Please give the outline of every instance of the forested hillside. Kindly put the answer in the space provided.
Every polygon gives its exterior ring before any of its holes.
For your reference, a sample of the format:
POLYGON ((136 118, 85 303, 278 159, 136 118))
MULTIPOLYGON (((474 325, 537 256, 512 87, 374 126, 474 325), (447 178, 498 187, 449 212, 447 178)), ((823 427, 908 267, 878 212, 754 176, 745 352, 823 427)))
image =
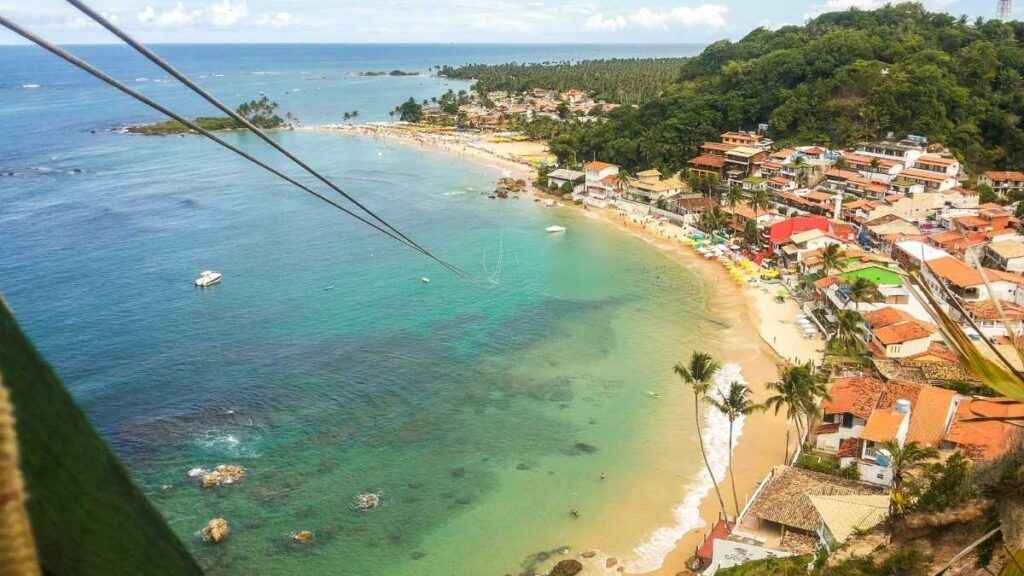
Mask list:
POLYGON ((888 132, 922 134, 953 149, 971 169, 1024 167, 1024 94, 1021 87, 1024 74, 1024 24, 1018 22, 974 21, 926 11, 918 4, 908 3, 870 11, 854 10, 824 14, 801 26, 789 26, 775 30, 757 29, 738 42, 722 41, 710 45, 699 56, 686 60, 676 81, 665 89, 665 94, 636 108, 624 107, 609 114, 606 123, 566 123, 552 141, 552 149, 562 160, 600 158, 634 169, 650 166, 672 171, 683 167, 704 140, 715 139, 719 132, 769 122, 772 137, 782 143, 816 143, 843 147, 863 139, 881 137, 888 132))
POLYGON ((572 62, 523 64, 514 63, 495 65, 472 64, 455 68, 443 66, 438 74, 451 78, 460 79, 477 79, 475 90, 484 93, 496 90, 516 92, 537 88, 560 90, 581 89, 592 93, 597 99, 624 104, 638 104, 655 98, 678 81, 686 58, 650 58, 646 59, 613 59, 572 62))

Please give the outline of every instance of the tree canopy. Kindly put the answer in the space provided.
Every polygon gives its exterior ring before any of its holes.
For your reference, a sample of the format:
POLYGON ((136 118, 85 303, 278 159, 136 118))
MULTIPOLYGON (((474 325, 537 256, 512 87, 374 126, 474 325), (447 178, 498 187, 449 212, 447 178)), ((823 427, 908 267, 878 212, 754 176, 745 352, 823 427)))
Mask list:
POLYGON ((1024 92, 1021 81, 1024 76, 1024 23, 962 18, 927 11, 918 3, 904 3, 869 11, 855 9, 824 14, 800 26, 788 26, 773 30, 758 28, 737 42, 724 40, 711 44, 699 55, 682 62, 676 79, 662 88, 660 96, 646 100, 638 107, 624 106, 608 113, 606 122, 566 122, 552 142, 552 150, 561 159, 598 157, 631 169, 649 166, 671 171, 681 169, 703 141, 716 138, 719 132, 769 123, 769 135, 781 144, 814 143, 835 147, 854 145, 860 140, 912 133, 927 136, 931 142, 947 145, 972 169, 1013 168, 1024 164, 1024 92))

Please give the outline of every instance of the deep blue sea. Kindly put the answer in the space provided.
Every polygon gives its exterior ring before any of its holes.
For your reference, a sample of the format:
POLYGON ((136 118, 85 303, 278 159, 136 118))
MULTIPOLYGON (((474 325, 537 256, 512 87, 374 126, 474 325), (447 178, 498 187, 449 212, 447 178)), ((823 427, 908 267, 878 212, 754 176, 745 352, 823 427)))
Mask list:
MULTIPOLYGON (((159 120, 159 115, 33 47, 0 47, 0 289, 20 322, 171 524, 211 574, 493 575, 529 571, 551 551, 597 547, 647 568, 658 563, 633 549, 662 524, 671 524, 696 463, 670 367, 694 346, 714 347, 714 337, 703 333, 704 281, 648 245, 567 208, 547 209, 526 199, 497 201, 483 195, 500 175, 492 168, 379 140, 312 132, 280 132, 274 137, 424 245, 492 283, 464 283, 424 259, 196 136, 150 137, 118 133, 117 126, 159 120), (600 525, 621 512, 613 502, 649 480, 645 501, 665 506, 616 531, 600 525), (185 476, 189 468, 241 463, 249 475, 238 485, 202 490, 185 476), (233 535, 220 546, 205 545, 195 534, 214 515, 229 519, 233 535), (366 514, 352 510, 352 498, 365 490, 381 493, 383 506, 366 514), (205 268, 224 272, 223 284, 200 291, 190 283, 205 268), (290 533, 308 529, 317 535, 312 545, 291 545, 290 533), (670 462, 659 450, 668 444, 684 452, 670 462), (570 228, 564 236, 543 233, 554 222, 570 228)), ((443 64, 694 54, 693 45, 161 45, 155 50, 231 105, 265 94, 308 125, 339 121, 344 111, 359 110, 361 120, 388 120, 387 111, 410 96, 420 99, 469 85, 429 76, 365 77, 359 71, 420 70, 443 64)), ((209 107, 124 47, 75 45, 69 49, 160 102, 192 116, 212 113, 209 107)), ((232 132, 223 137, 312 184, 254 137, 232 132)))

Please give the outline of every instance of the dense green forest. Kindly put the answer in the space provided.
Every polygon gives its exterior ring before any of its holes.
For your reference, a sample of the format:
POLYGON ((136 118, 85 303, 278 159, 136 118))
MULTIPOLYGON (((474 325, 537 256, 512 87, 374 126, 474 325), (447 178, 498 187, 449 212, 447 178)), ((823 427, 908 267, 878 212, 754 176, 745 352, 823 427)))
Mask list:
POLYGON ((570 62, 523 64, 515 63, 495 65, 472 64, 454 68, 445 66, 440 69, 439 75, 454 79, 477 80, 474 88, 482 93, 498 90, 518 93, 535 88, 559 90, 579 89, 589 91, 596 99, 625 104, 638 104, 654 99, 679 80, 686 58, 642 58, 638 59, 613 59, 570 62))
POLYGON ((719 132, 770 123, 770 134, 779 143, 815 143, 837 147, 855 144, 858 140, 910 133, 927 135, 933 143, 947 144, 971 169, 1020 168, 1024 163, 1024 93, 1021 86, 1024 75, 1024 23, 975 20, 928 12, 919 4, 908 3, 867 11, 854 9, 821 15, 802 26, 788 26, 776 30, 756 29, 738 42, 720 41, 708 46, 700 55, 682 62, 679 74, 660 96, 635 107, 622 107, 608 114, 605 122, 567 122, 550 133, 552 149, 562 162, 598 157, 634 169, 652 166, 668 172, 684 167, 703 141, 716 139, 719 132))

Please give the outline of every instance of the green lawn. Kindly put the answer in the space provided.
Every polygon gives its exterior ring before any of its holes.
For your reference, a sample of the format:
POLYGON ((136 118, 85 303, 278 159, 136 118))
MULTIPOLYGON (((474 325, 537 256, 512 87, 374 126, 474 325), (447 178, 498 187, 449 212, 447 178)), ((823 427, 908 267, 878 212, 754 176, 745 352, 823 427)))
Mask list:
POLYGON ((862 269, 841 274, 841 277, 844 281, 851 282, 858 278, 864 278, 878 285, 886 285, 903 286, 903 278, 896 272, 882 266, 871 266, 862 269))

